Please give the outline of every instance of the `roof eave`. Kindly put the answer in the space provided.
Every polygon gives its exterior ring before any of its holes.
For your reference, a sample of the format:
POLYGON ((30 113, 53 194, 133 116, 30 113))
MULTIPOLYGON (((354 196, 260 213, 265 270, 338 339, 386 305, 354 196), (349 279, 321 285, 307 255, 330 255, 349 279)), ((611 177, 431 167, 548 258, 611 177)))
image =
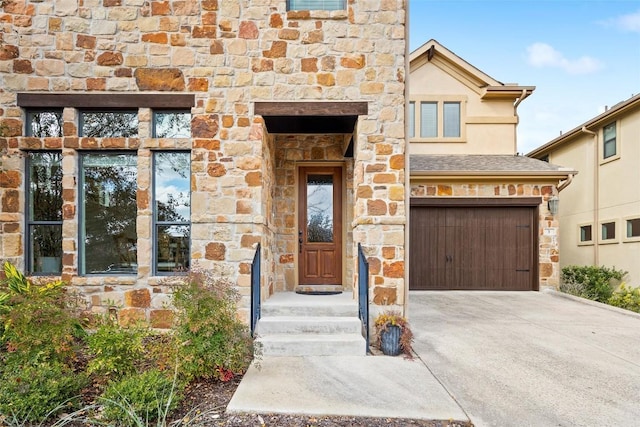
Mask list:
POLYGON ((522 97, 524 90, 525 97, 531 95, 534 90, 535 90, 536 86, 516 86, 512 85, 510 86, 487 86, 482 94, 481 99, 485 100, 490 99, 514 99, 522 97))
POLYGON ((423 180, 438 179, 440 180, 444 178, 452 180, 469 179, 487 180, 498 179, 503 180, 511 178, 515 179, 538 180, 562 180, 566 179, 571 175, 576 175, 578 171, 568 170, 546 171, 448 171, 410 171, 410 178, 413 179, 423 180))
POLYGON ((546 154, 555 148, 565 143, 581 133, 583 128, 590 130, 595 127, 596 128, 604 122, 611 120, 613 117, 621 114, 640 105, 640 93, 626 101, 622 102, 601 114, 552 140, 526 154, 526 156, 534 158, 542 156, 546 154))

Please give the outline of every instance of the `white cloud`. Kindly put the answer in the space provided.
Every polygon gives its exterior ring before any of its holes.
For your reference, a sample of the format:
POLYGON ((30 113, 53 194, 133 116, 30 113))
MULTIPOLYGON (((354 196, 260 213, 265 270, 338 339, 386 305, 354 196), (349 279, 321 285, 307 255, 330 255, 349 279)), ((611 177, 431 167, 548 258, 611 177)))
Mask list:
POLYGON ((527 48, 527 59, 530 64, 538 68, 549 67, 562 69, 570 74, 586 74, 594 72, 601 68, 602 64, 596 59, 588 56, 583 56, 577 59, 569 60, 560 52, 548 44, 539 42, 531 45, 527 48))
POLYGON ((630 32, 635 32, 640 33, 640 10, 629 14, 619 16, 608 20, 603 23, 607 26, 612 26, 617 28, 623 31, 630 32))

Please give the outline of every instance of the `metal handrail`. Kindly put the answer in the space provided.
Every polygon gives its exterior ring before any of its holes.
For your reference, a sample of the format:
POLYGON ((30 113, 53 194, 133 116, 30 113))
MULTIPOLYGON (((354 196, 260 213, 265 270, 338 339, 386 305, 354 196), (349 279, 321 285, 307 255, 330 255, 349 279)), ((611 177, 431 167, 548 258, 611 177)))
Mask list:
POLYGON ((251 332, 252 336, 255 336, 255 331, 256 325, 261 315, 261 291, 260 287, 261 267, 261 246, 259 242, 251 265, 251 332))
POLYGON ((363 251, 360 243, 358 243, 358 288, 359 310, 359 316, 362 323, 363 333, 366 343, 366 351, 369 352, 369 291, 369 264, 363 251))

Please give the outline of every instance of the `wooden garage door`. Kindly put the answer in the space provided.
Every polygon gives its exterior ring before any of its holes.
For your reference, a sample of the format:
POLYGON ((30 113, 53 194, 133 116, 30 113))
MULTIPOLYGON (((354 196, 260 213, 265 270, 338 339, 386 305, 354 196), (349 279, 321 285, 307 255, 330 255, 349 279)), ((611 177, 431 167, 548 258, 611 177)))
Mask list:
POLYGON ((410 290, 537 290, 537 245, 536 208, 527 206, 451 207, 411 206, 410 264, 410 290))

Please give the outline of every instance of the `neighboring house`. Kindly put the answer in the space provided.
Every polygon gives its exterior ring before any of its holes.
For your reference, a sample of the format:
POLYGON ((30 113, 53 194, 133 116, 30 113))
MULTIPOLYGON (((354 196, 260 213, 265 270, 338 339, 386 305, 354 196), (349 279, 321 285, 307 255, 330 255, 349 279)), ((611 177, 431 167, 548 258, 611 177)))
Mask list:
POLYGON ((122 322, 144 318, 157 327, 166 327, 170 322, 168 278, 196 265, 239 284, 245 314, 249 304, 252 260, 260 243, 262 300, 278 292, 352 290, 357 278, 357 245, 361 243, 370 263, 371 298, 381 302, 404 304, 407 273, 404 268, 406 214, 405 127, 406 1, 236 0, 169 1, 71 0, 6 0, 0 14, 0 147, 2 151, 0 256, 33 275, 59 276, 85 295, 96 313, 119 306, 122 322))
POLYGON ((636 286, 640 285, 640 195, 640 95, 635 95, 628 100, 618 103, 601 114, 569 131, 527 154, 527 156, 569 166, 580 172, 560 197, 559 216, 563 232, 560 241, 562 251, 561 266, 574 265, 588 265, 612 267, 628 271, 628 282, 636 286))
POLYGON ((409 249, 410 289, 537 290, 544 286, 557 287, 559 278, 558 219, 548 210, 548 201, 559 193, 559 184, 572 176, 575 172, 548 163, 518 155, 516 148, 517 105, 533 92, 535 87, 501 83, 469 64, 434 40, 430 40, 410 55, 410 76, 408 125, 410 146, 410 245, 409 249))

